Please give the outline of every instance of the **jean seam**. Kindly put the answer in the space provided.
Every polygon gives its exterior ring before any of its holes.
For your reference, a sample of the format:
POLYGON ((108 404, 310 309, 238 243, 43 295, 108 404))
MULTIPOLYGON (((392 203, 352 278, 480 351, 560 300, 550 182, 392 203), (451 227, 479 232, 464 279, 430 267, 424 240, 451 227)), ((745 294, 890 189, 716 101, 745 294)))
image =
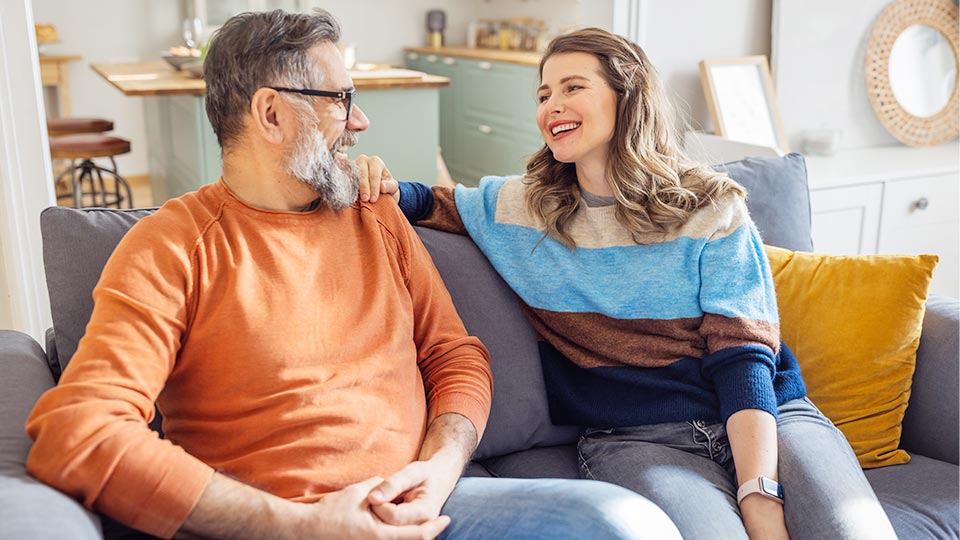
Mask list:
POLYGON ((706 431, 706 429, 698 426, 693 422, 687 422, 694 428, 694 432, 693 442, 699 446, 706 449, 708 456, 710 460, 714 460, 712 445, 712 439, 710 433, 706 431), (706 437, 706 444, 699 443, 696 438, 696 433, 698 432, 702 434, 706 437))
MULTIPOLYGON (((580 444, 577 445, 578 458, 581 468, 587 479, 592 480, 596 480, 589 468, 587 461, 582 452, 580 444)), ((582 436, 580 441, 581 445, 584 439, 582 436)))

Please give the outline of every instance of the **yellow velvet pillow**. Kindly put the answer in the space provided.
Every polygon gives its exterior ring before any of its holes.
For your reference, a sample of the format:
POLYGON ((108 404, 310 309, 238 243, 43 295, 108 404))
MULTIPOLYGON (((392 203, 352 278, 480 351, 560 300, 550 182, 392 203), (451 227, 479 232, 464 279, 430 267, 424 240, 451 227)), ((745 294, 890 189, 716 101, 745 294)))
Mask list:
POLYGON ((891 255, 837 256, 797 252, 766 246, 773 275, 780 314, 782 340, 797 355, 810 398, 845 435, 864 469, 909 462, 909 455, 899 448, 901 424, 909 400, 928 288, 939 257, 932 255, 904 256, 891 255))

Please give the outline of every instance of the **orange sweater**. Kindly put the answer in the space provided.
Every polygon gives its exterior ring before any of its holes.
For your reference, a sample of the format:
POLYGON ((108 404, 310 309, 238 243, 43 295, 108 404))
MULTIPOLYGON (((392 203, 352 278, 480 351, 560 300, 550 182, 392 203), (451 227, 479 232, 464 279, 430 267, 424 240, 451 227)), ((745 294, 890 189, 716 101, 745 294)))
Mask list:
POLYGON ((335 213, 325 208, 306 213, 261 211, 245 205, 221 181, 174 200, 132 228, 111 257, 94 292, 95 307, 85 335, 58 386, 42 396, 27 422, 27 432, 36 440, 27 461, 29 473, 119 521, 157 536, 172 536, 192 509, 215 470, 284 498, 305 502, 374 475, 387 476, 416 458, 427 424, 440 413, 457 412, 469 418, 481 434, 489 411, 492 383, 487 352, 476 338, 468 336, 425 249, 390 197, 335 213), (157 401, 164 417, 165 441, 147 427, 157 401))

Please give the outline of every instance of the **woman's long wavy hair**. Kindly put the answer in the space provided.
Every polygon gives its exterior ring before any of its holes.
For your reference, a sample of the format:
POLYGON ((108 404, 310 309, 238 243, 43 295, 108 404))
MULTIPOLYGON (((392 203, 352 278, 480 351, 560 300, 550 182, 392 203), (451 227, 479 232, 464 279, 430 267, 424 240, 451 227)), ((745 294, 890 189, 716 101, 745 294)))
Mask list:
MULTIPOLYGON (((609 160, 606 172, 614 193, 617 220, 637 238, 643 233, 666 232, 683 224, 692 212, 731 191, 745 196, 745 188, 704 165, 692 162, 682 153, 677 135, 676 116, 658 75, 641 48, 632 42, 599 28, 588 28, 558 37, 551 42, 541 60, 539 71, 542 80, 544 63, 554 55, 578 52, 592 54, 599 60, 604 80, 617 94, 616 126, 609 147, 609 160)), ((544 223, 546 234, 571 247, 577 247, 567 228, 582 202, 574 163, 563 163, 556 160, 548 146, 544 146, 528 160, 525 181, 528 185, 526 200, 528 211, 544 223)))

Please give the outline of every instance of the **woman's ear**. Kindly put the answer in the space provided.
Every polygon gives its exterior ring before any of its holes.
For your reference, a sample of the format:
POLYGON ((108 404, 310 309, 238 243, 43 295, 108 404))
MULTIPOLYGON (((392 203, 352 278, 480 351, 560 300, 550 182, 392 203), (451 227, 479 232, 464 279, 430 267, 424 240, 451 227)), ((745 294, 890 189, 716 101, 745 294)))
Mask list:
POLYGON ((285 136, 281 120, 289 116, 286 105, 276 90, 264 87, 257 90, 251 100, 250 111, 253 123, 261 137, 273 144, 279 144, 283 142, 285 136))

